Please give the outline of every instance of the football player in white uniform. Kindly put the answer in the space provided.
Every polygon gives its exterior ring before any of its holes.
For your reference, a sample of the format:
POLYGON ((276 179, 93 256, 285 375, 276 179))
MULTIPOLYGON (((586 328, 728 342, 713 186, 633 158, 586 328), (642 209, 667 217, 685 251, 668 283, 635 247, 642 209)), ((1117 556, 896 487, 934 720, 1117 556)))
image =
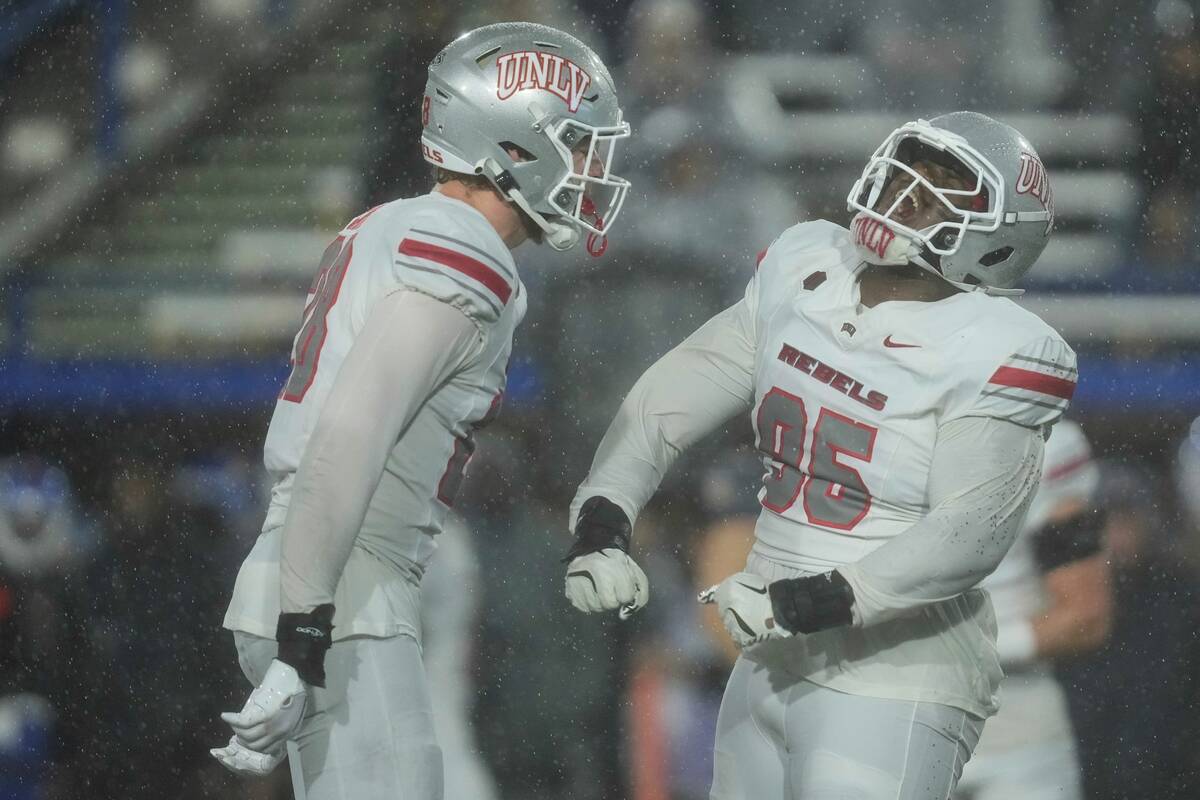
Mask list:
POLYGON ((981 114, 959 112, 903 125, 883 141, 850 193, 851 230, 821 220, 788 228, 765 252, 742 300, 718 315, 649 369, 633 387, 605 436, 570 509, 575 542, 568 555, 566 595, 581 611, 637 610, 649 597, 645 575, 628 555, 631 526, 679 452, 735 415, 748 413, 766 464, 756 539, 745 569, 705 593, 743 651, 728 681, 717 726, 712 799, 787 798, 947 798, 995 705, 1000 675, 991 605, 976 584, 996 567, 1014 540, 1038 481, 1045 435, 1067 406, 1076 382, 1075 355, 1055 331, 1005 297, 1042 252, 1054 215, 1046 173, 1032 145, 1015 129, 981 114))
POLYGON ((280 396, 265 441, 265 464, 276 480, 262 533, 242 566, 223 625, 233 631, 243 670, 256 687, 240 713, 225 714, 235 736, 213 755, 233 770, 265 774, 281 761, 286 742, 294 739, 308 799, 442 798, 443 771, 420 653, 419 581, 474 447, 471 434, 492 419, 500 407, 513 333, 526 311, 526 294, 510 252, 529 237, 565 251, 587 234, 590 250, 601 250, 629 185, 611 172, 614 147, 628 133, 608 70, 591 50, 573 37, 539 24, 509 23, 480 28, 455 40, 433 59, 421 106, 423 155, 439 170, 437 187, 428 195, 382 204, 351 221, 328 247, 309 295, 292 353, 292 372, 280 396))
POLYGON ((999 713, 990 719, 958 786, 958 796, 975 800, 1081 800, 1083 793, 1081 772, 1065 696, 1047 660, 1090 652, 1105 642, 1111 622, 1112 604, 1108 559, 1101 549, 1103 526, 1093 498, 1100 474, 1083 431, 1069 420, 1058 423, 1046 445, 1042 478, 1019 537, 997 569, 980 584, 990 595, 998 621, 997 654, 1004 672, 999 713))

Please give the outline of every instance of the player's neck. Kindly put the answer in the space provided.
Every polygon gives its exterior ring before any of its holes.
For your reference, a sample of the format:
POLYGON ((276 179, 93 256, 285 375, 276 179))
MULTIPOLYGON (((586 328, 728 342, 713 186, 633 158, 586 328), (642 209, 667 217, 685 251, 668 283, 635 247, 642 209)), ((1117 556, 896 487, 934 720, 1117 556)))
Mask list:
POLYGON ((509 249, 514 249, 528 239, 528 230, 515 206, 503 199, 494 189, 474 187, 455 181, 437 184, 434 190, 446 196, 466 203, 481 213, 493 227, 509 249))
POLYGON ((935 302, 949 297, 960 292, 957 288, 922 269, 911 265, 897 266, 886 266, 870 265, 859 275, 860 303, 870 308, 887 301, 910 301, 935 302))

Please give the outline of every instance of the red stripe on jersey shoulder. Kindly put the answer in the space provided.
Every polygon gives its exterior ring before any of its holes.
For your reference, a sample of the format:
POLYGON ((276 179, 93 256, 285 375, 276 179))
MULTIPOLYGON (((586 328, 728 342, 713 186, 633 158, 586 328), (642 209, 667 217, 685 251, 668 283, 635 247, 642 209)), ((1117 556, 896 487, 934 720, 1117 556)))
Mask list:
POLYGON ((500 274, 484 263, 458 251, 414 239, 405 238, 400 244, 399 250, 401 254, 430 260, 457 271, 475 280, 486 287, 490 291, 505 305, 508 301, 512 291, 509 284, 500 274))
POLYGON ((1092 458, 1090 454, 1084 454, 1043 474, 1042 481, 1055 481, 1063 479, 1092 463, 1092 458))
POLYGON ((1073 381, 1029 370, 1001 365, 991 377, 988 383, 1030 390, 1068 400, 1073 396, 1076 385, 1073 381))
POLYGON ((755 268, 756 272, 767 254, 769 248, 765 248, 756 255, 755 268))

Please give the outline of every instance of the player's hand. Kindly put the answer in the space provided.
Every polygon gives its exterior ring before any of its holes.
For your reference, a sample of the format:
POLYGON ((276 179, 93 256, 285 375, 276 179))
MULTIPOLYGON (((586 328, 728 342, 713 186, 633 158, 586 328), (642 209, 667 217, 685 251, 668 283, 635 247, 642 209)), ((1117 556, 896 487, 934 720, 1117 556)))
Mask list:
POLYGON ((615 547, 573 558, 568 564, 565 585, 565 594, 575 608, 586 613, 620 610, 621 618, 626 618, 647 604, 649 595, 648 580, 643 571, 630 556, 615 547))
POLYGON ((747 572, 739 572, 727 578, 720 583, 700 593, 698 597, 699 602, 716 604, 721 621, 739 649, 769 639, 787 637, 792 634, 776 623, 768 581, 758 575, 747 572))
POLYGON ((586 613, 619 610, 620 618, 625 619, 647 604, 649 596, 649 582, 644 572, 628 554, 632 527, 629 517, 616 504, 606 498, 597 496, 588 499, 581 508, 576 526, 574 544, 564 559, 567 563, 565 594, 574 607, 586 613))
POLYGON ((294 737, 303 720, 307 694, 305 686, 295 668, 277 659, 272 661, 261 683, 251 694, 242 710, 238 713, 226 712, 221 714, 221 719, 233 728, 235 741, 244 747, 259 754, 271 754, 282 750, 287 740, 294 737))
POLYGON ((270 774, 285 758, 285 748, 281 746, 277 751, 266 753, 249 749, 240 743, 235 734, 225 747, 210 749, 210 754, 229 770, 238 775, 261 777, 270 774))

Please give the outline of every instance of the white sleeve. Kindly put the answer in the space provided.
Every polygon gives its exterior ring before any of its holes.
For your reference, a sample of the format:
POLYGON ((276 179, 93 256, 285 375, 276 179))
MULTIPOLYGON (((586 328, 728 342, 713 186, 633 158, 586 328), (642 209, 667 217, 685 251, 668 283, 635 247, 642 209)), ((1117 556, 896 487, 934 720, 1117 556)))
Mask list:
POLYGON ((647 370, 632 388, 600 443, 589 474, 577 492, 570 511, 570 527, 573 531, 579 510, 588 498, 602 495, 619 506, 633 522, 655 492, 668 469, 682 451, 738 413, 748 412, 754 402, 755 320, 752 304, 745 298, 714 317, 647 370))
POLYGON ((1041 432, 1009 421, 986 417, 968 417, 950 421, 939 428, 929 479, 930 511, 925 517, 860 560, 838 568, 854 590, 854 624, 866 626, 890 619, 922 606, 951 598, 976 585, 996 568, 1013 543, 1038 485, 1044 443, 1041 432))
POLYGON ((286 613, 308 612, 319 605, 331 602, 371 498, 379 483, 391 449, 429 395, 477 350, 482 337, 475 324, 457 309, 417 291, 397 291, 376 302, 339 371, 299 465, 282 534, 281 555, 281 610, 286 613))

